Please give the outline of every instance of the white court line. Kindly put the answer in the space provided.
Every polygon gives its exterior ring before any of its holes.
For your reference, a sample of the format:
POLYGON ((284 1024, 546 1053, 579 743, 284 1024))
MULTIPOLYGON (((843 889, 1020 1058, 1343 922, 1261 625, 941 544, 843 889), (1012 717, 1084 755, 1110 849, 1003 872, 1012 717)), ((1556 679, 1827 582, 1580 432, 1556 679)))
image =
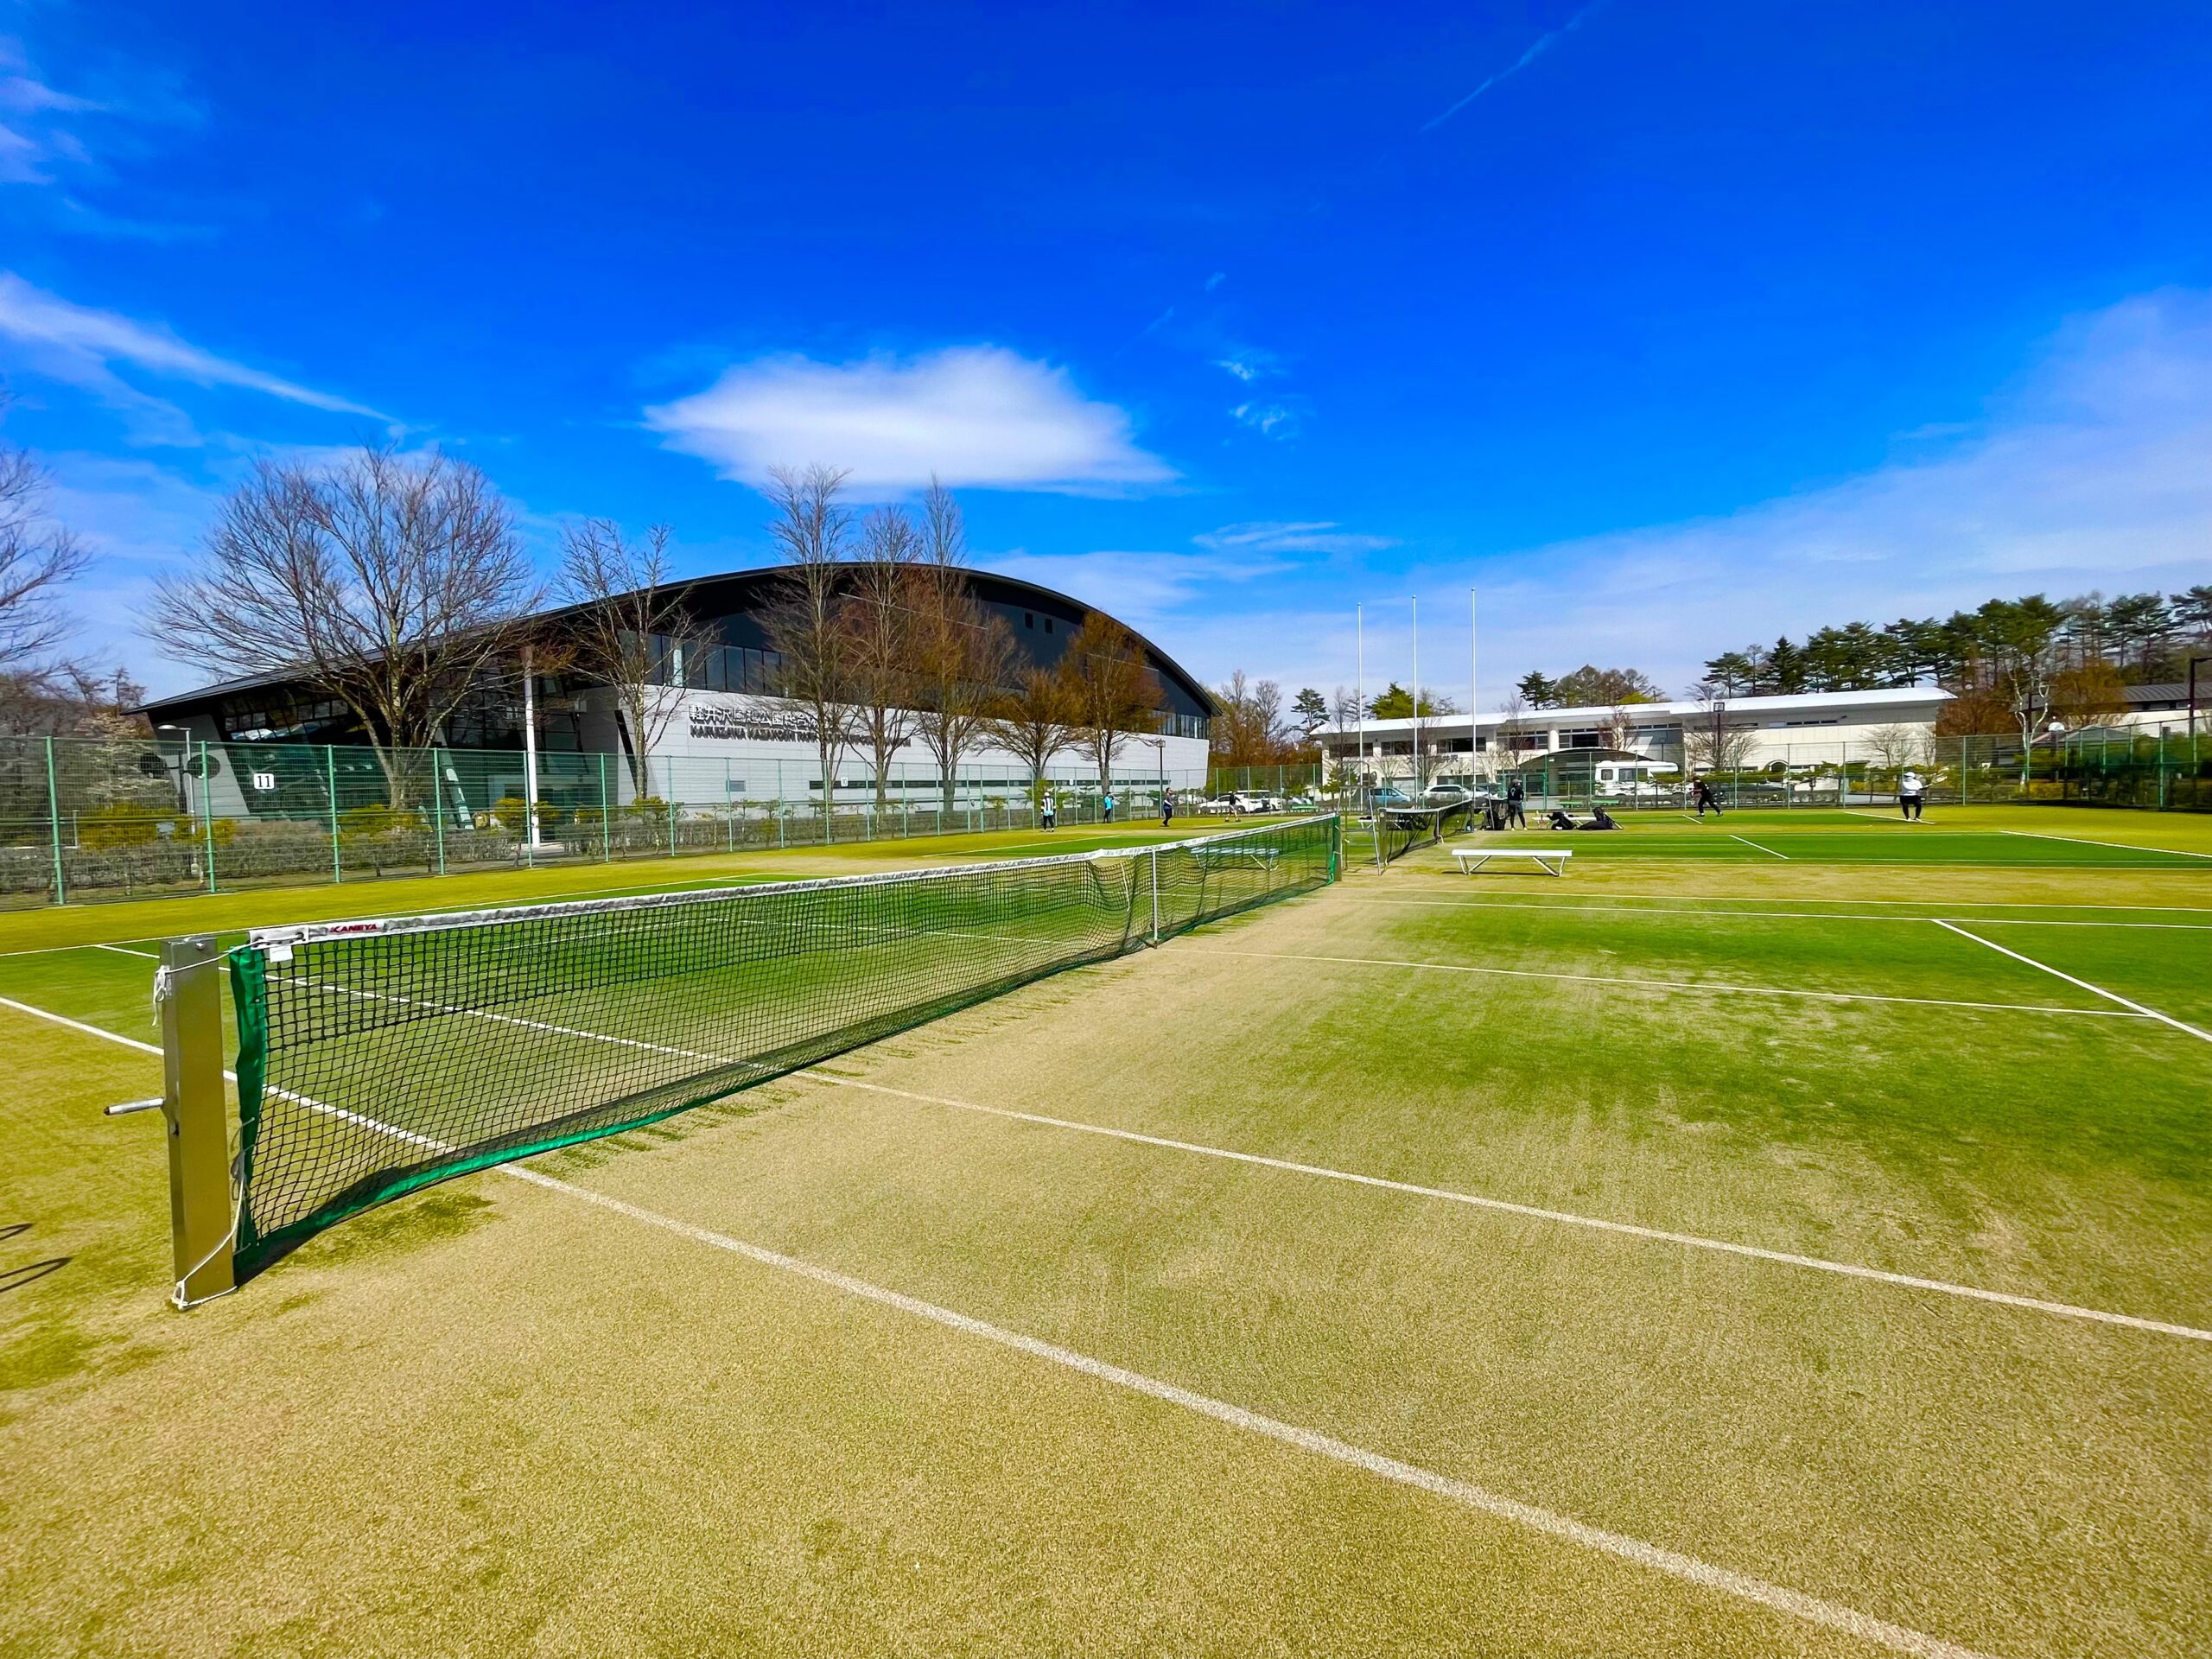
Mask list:
POLYGON ((159 953, 138 950, 118 944, 102 943, 94 944, 90 948, 138 957, 159 961, 159 953))
POLYGON ((506 1167, 502 1173, 566 1194, 707 1246, 1192 1412, 1545 1535, 1922 1659, 1987 1659, 1960 1644, 1660 1546, 1599 1528, 1160 1379, 772 1250, 524 1168, 506 1167))
POLYGON ((2212 854, 2202 853, 2128 843, 2120 843, 2086 837, 2001 829, 2000 833, 2010 836, 2100 846, 2139 853, 2155 853, 2169 856, 2200 859, 2212 859, 2212 854))
MULTIPOLYGON (((504 1165, 492 1172, 582 1201, 707 1246, 1190 1411, 1563 1541, 1923 1659, 1989 1659, 1976 1650, 1844 1605, 1561 1515, 1189 1389, 719 1232, 690 1224, 517 1165, 504 1165)), ((295 1096, 310 1107, 418 1145, 450 1152, 455 1148, 375 1120, 295 1096)), ((159 1053, 150 1046, 3 998, 0 1003, 124 1046, 159 1053)))
POLYGON ((1731 837, 1777 859, 1790 861, 1789 855, 1783 855, 1739 835, 1731 832, 1731 837))
MULTIPOLYGON (((1746 911, 1599 905, 1569 902, 1554 904, 1531 900, 1431 899, 1361 896, 1339 901, 1354 905, 1427 908, 1510 908, 1570 913, 1588 912, 1646 917, 1686 916, 1742 919, 1800 919, 1847 920, 1911 925, 1940 918, 1936 918, 1832 912, 1746 911)), ((2192 924, 2004 918, 1966 918, 1980 925, 2094 927, 2166 931, 2212 931, 2212 924, 2192 924)))
POLYGON ((1874 809, 1846 807, 1839 810, 1848 814, 1872 818, 1894 827, 1903 828, 1928 827, 1925 820, 1914 820, 1890 815, 1874 809))
POLYGON ((910 1090, 810 1068, 788 1075, 806 1081, 881 1094, 987 1116, 1465 1205, 1640 1239, 1727 1254, 1878 1282, 2210 1343, 2212 1330, 2101 1310, 1622 1222, 1137 1132, 910 1090))
POLYGON ((2117 1004, 2141 1016, 2156 1020, 2211 1044, 2212 1033, 2121 996, 1980 937, 1949 921, 1937 919, 1936 925, 2117 1004))
MULTIPOLYGON (((823 1084, 880 1093, 980 1114, 1183 1152, 1625 1236, 1733 1255, 1879 1282, 2197 1340, 2212 1341, 2210 1330, 1986 1289, 1597 1217, 1177 1140, 908 1090, 810 1069, 782 1075, 823 1084)), ((451 1145, 285 1090, 270 1091, 323 1113, 438 1151, 455 1151, 451 1145)), ((159 1056, 162 1048, 2 996, 0 1005, 90 1035, 159 1056)), ((569 1028, 548 1027, 549 1031, 628 1046, 626 1039, 569 1028)), ((721 1064, 747 1064, 721 1057, 698 1055, 721 1064)), ((223 1076, 235 1083, 235 1073, 226 1069, 223 1076)))
POLYGON ((2164 1018, 2140 1008, 2131 1014, 2102 1009, 2016 1004, 1856 993, 1586 975, 1408 960, 1245 950, 1209 946, 1190 948, 1185 954, 1407 969, 1492 976, 1608 985, 1704 994, 1795 997, 1835 1001, 1885 1003, 2098 1018, 2164 1018))

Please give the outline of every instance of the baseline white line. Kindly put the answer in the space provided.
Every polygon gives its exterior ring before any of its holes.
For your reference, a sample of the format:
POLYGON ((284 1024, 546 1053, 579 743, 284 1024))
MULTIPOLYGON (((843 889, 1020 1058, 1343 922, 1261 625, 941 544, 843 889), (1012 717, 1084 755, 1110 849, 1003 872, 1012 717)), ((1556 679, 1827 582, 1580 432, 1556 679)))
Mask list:
POLYGON ((0 997, 0 1006, 92 1036, 124 1046, 159 1057, 162 1052, 160 1046, 133 1039, 6 997, 0 997))
POLYGON ((755 1263, 1006 1348, 1121 1389, 1154 1399, 1585 1549, 1601 1554, 1921 1659, 1986 1659, 1960 1644, 1660 1546, 1597 1527, 1188 1389, 868 1281, 526 1169, 508 1167, 505 1173, 755 1263))
POLYGON ((2212 854, 2202 853, 2128 843, 2120 843, 2086 837, 2057 835, 2046 832, 2031 832, 2009 830, 1999 830, 2000 834, 2017 836, 2094 845, 2139 853, 2155 853, 2168 856, 2212 860, 2212 854))
POLYGON ((1405 960, 1245 950, 1209 946, 1192 949, 1185 954, 1419 969, 1495 976, 1609 985, 1707 994, 1796 997, 1837 1001, 1887 1003, 2113 1019, 2156 1017, 2146 1009, 2127 1014, 2102 1009, 2016 1004, 1816 990, 1586 975, 1405 960))
MULTIPOLYGON (((2169 904, 2150 905, 2120 905, 2088 902, 1971 900, 1946 900, 1953 908, 2016 910, 2022 909, 2212 914, 2212 906, 2169 904)), ((1886 900, 1864 897, 1826 901, 1799 895, 1788 902, 1802 903, 1860 904, 1886 907, 1911 906, 1926 909, 1935 901, 1922 899, 1886 900)), ((1637 890, 1608 890, 1608 898, 1674 900, 1702 898, 1712 903, 1731 902, 1726 896, 1700 895, 1675 893, 1662 894, 1637 890)), ((1446 871, 1424 870, 1414 866, 1408 874, 1433 876, 1441 887, 1461 885, 1446 871)), ((1557 907, 1572 908, 1577 901, 1563 897, 1557 907)), ((2080 870, 2105 868, 2101 866, 2069 866, 2062 868, 2080 870)), ((1750 904, 1780 901, 1743 899, 1733 902, 1750 904)), ((1735 913, 1755 915, 1766 912, 1745 911, 1735 913)), ((1919 864, 1903 868, 1919 868, 1919 864)))
MULTIPOLYGON (((1528 1503, 1367 1449, 847 1274, 667 1216, 518 1165, 505 1165, 493 1173, 562 1194, 741 1258, 991 1343, 1436 1497, 1545 1535, 1922 1659, 1990 1659, 1979 1651, 1857 1610, 1528 1503)), ((8 1006, 130 1047, 159 1052, 150 1046, 2 998, 8 1006)), ((418 1144, 450 1151, 444 1144, 357 1115, 305 1101, 324 1111, 418 1144)))
POLYGON ((2212 1342, 2212 1330, 2088 1307, 1618 1221, 1138 1132, 906 1090, 810 1068, 788 1075, 805 1081, 890 1096, 945 1108, 1486 1210, 1639 1239, 1721 1253, 1891 1285, 2204 1342, 2212 1342))
POLYGON ((160 957, 158 952, 142 950, 118 944, 103 943, 94 944, 91 948, 110 952, 158 961, 160 957))
POLYGON ((1789 856, 1777 852, 1738 834, 1731 833, 1731 838, 1785 861, 1791 861, 1789 856))
POLYGON ((2037 960, 1984 938, 1949 921, 1937 919, 1936 925, 2029 966, 2033 967, 2149 1019, 2156 1020, 2208 1043, 2212 1043, 2212 1033, 2068 974, 2037 960))
MULTIPOLYGON (((1618 906, 1573 902, 1553 904, 1530 900, 1433 899, 1359 895, 1338 901, 1355 905, 1430 908, 1507 908, 1570 913, 1589 912, 1647 917, 1685 916, 1742 919, 1806 919, 1868 921, 1910 925, 1938 918, 1832 912, 1750 911, 1618 906)), ((2167 931, 2212 931, 2212 925, 2018 918, 1966 918, 1982 925, 2093 927, 2167 931)))

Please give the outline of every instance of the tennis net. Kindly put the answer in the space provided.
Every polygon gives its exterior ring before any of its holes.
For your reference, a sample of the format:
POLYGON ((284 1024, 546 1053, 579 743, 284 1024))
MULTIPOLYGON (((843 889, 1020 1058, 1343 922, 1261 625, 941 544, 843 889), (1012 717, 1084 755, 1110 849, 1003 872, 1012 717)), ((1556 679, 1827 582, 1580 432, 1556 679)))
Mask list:
POLYGON ((1376 806, 1374 817, 1376 864, 1382 868, 1415 848, 1438 844, 1447 835, 1461 833, 1471 828, 1477 806, 1471 800, 1438 805, 1376 806))
POLYGON ((918 871, 399 918, 257 930, 228 957, 239 1027, 237 1268, 242 1278, 342 1217, 439 1179, 524 1155, 627 1129, 696 1106, 1070 967, 1105 960, 1218 918, 1333 880, 1341 855, 1338 819, 1324 816, 1153 847, 918 871))

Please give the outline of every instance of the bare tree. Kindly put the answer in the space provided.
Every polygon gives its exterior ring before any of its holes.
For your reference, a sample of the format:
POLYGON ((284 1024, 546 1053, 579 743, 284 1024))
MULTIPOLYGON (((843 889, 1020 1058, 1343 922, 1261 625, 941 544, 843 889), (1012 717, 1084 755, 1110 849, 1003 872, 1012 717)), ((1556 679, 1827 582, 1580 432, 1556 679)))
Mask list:
POLYGON ((944 809, 954 805, 959 761, 988 737, 1014 671, 1015 647, 1006 621, 977 601, 968 581, 964 524, 953 497, 933 479, 923 505, 922 549, 913 645, 913 671, 918 694, 916 725, 920 741, 937 763, 944 809))
POLYGON ((1000 696, 986 728, 991 740, 1022 762, 1031 774, 1033 800, 1041 791, 1045 772, 1053 756, 1071 743, 1074 734, 1069 683, 1065 675, 1031 665, 1019 671, 1014 689, 1000 696))
POLYGON ((40 660, 65 637, 70 620, 56 604, 59 588, 83 570, 91 552, 69 530, 51 519, 45 512, 51 480, 27 450, 11 445, 0 447, 0 673, 13 676, 37 673, 40 660))
POLYGON ((437 743, 445 721, 467 696, 512 677, 524 620, 542 596, 503 499, 480 470, 436 454, 405 458, 389 448, 365 448, 331 468, 265 460, 223 506, 194 565, 161 580, 147 618, 162 652, 175 659, 244 675, 270 674, 300 679, 351 709, 374 747, 397 806, 406 804, 410 785, 392 751, 437 743))
POLYGON ((816 464, 803 469, 773 468, 768 494, 779 514, 769 528, 789 568, 775 586, 759 615, 769 648, 777 654, 770 686, 776 697, 800 706, 810 718, 821 769, 823 810, 827 814, 834 806, 838 761, 851 740, 851 680, 847 634, 839 613, 847 571, 852 518, 838 499, 848 473, 816 464))
POLYGON ((1684 724, 1685 761, 1690 768, 1719 772, 1741 771, 1751 756, 1754 742, 1753 728, 1726 715, 1725 697, 1717 685, 1704 682, 1692 689, 1697 712, 1684 724))
POLYGON ((1612 749, 1627 752, 1631 747, 1636 727, 1636 717, 1627 705, 1616 703, 1608 711, 1603 721, 1603 730, 1607 742, 1612 749))
POLYGON ((1873 728, 1867 731, 1865 740, 1878 766, 1888 772, 1896 772, 1912 764, 1922 745, 1923 729, 1916 726, 1893 723, 1873 728))
POLYGON ((916 567, 920 543, 905 512, 887 506, 871 514, 862 528, 861 559, 851 567, 849 590, 839 600, 838 613, 847 663, 854 741, 871 754, 877 810, 888 809, 887 774, 892 758, 913 730, 918 689, 914 670, 918 601, 923 596, 916 567))
POLYGON ((650 525, 641 539, 631 539, 611 520, 588 518, 564 528, 561 594, 575 610, 561 629, 568 660, 582 674, 603 683, 615 703, 620 736, 628 753, 635 793, 640 798, 654 795, 649 760, 682 704, 683 688, 698 653, 711 645, 710 631, 690 611, 672 579, 668 524, 650 525))
POLYGON ((1059 668, 1067 683, 1074 747, 1096 766, 1102 790, 1111 787, 1113 763, 1130 734, 1154 728, 1161 699, 1157 677, 1147 665, 1141 645, 1126 626, 1103 613, 1092 613, 1071 639, 1059 668))

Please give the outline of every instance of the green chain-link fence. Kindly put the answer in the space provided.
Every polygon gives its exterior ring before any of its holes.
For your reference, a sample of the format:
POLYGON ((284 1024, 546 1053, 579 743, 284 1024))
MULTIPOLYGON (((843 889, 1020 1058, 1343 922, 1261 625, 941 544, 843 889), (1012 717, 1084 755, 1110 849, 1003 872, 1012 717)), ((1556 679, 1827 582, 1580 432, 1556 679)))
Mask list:
MULTIPOLYGON (((534 795, 523 752, 444 749, 381 751, 363 747, 0 737, 0 905, 22 906, 581 861, 596 861, 1034 827, 1038 792, 1010 762, 965 769, 948 790, 931 768, 895 767, 881 781, 849 762, 826 791, 817 766, 785 760, 656 757, 639 778, 626 756, 556 752, 538 754, 534 795)), ((1105 810, 1096 779, 1056 766, 1047 783, 1061 825, 1095 823, 1105 810)), ((1154 813, 1162 786, 1189 792, 1192 777, 1116 777, 1115 817, 1127 822, 1154 813)))

